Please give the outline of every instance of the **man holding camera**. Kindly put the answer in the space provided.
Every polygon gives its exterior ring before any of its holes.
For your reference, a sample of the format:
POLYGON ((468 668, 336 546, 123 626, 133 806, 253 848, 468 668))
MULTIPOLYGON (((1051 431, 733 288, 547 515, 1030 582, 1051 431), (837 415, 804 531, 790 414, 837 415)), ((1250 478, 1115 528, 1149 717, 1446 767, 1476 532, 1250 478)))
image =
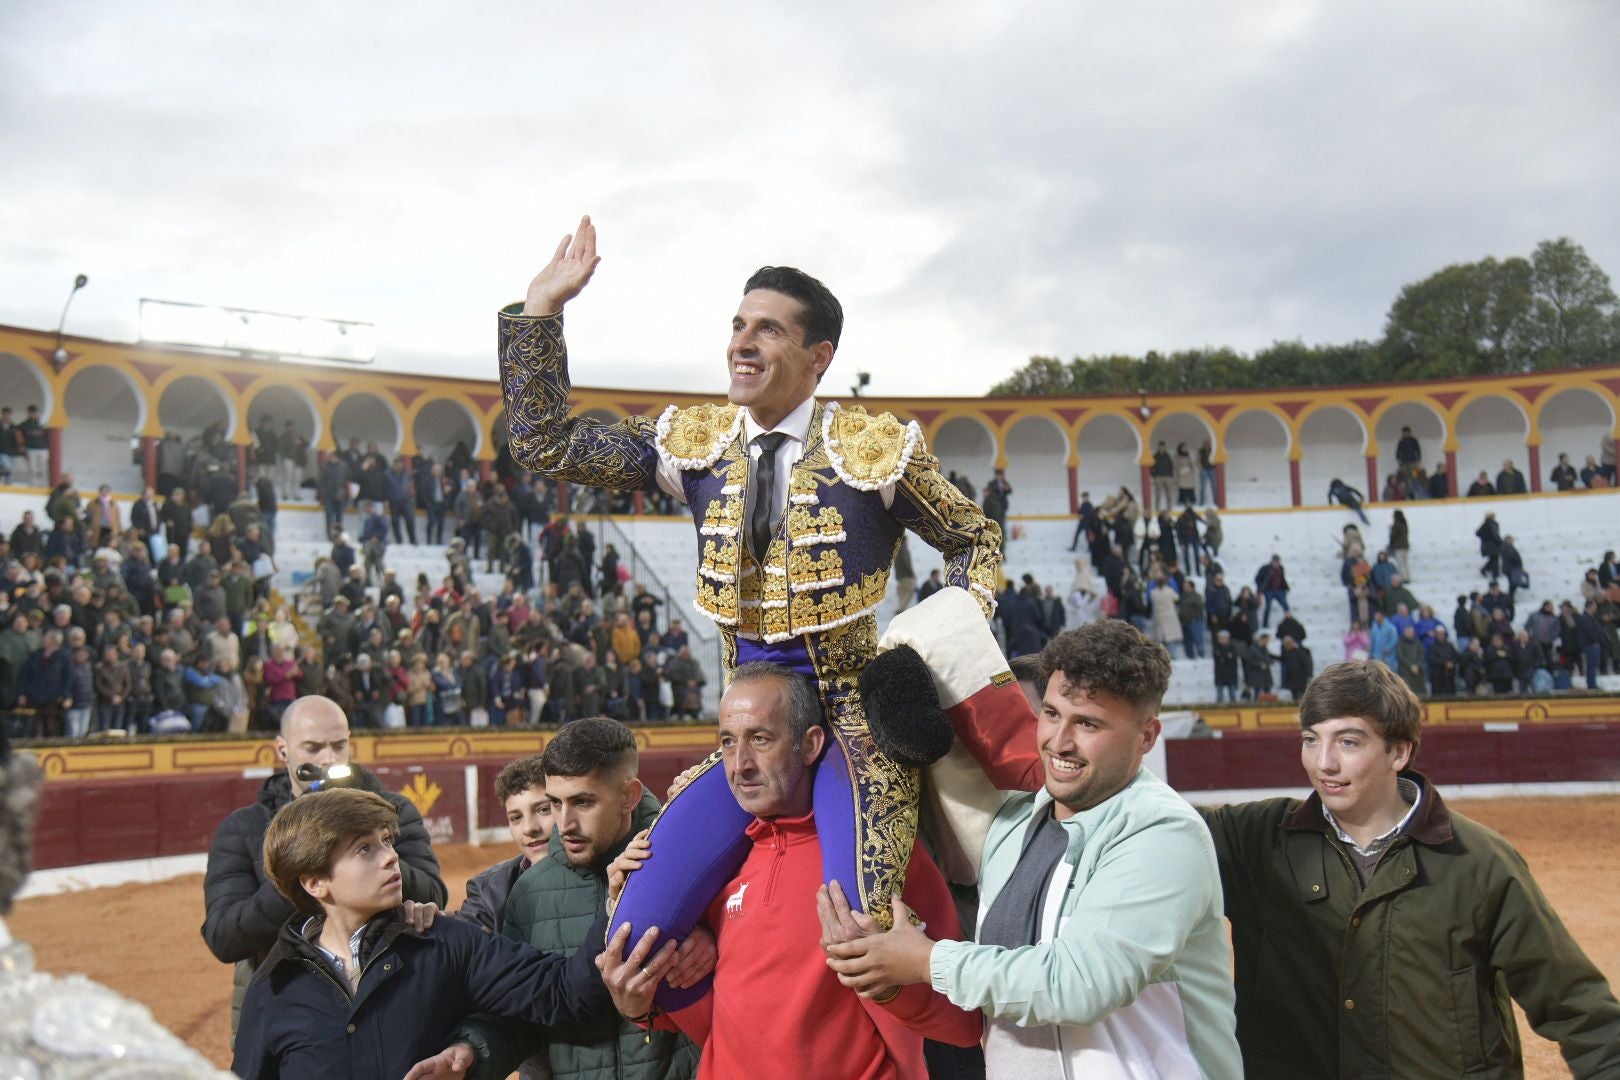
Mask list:
POLYGON ((242 999, 253 971, 274 944, 280 927, 293 915, 293 905, 279 893, 264 871, 262 847, 266 830, 278 810, 300 796, 324 786, 353 786, 380 794, 396 808, 400 825, 396 843, 404 899, 444 906, 448 896, 424 822, 416 808, 401 795, 384 790, 376 777, 359 766, 349 766, 350 735, 347 717, 334 701, 321 696, 305 696, 292 703, 283 714, 275 744, 278 757, 287 767, 266 779, 254 803, 232 812, 219 826, 210 848, 205 879, 205 920, 201 934, 217 959, 236 965, 232 1010, 233 1037, 237 1027, 242 999), (350 769, 348 775, 328 775, 334 765, 350 769))

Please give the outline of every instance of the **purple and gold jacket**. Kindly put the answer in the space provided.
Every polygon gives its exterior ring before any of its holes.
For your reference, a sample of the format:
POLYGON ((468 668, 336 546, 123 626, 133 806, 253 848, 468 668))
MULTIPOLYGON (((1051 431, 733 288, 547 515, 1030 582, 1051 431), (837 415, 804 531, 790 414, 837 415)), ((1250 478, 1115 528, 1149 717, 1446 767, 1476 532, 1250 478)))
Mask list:
MULTIPOLYGON (((695 605, 736 636, 771 643, 838 630, 868 619, 886 594, 889 574, 901 535, 907 527, 946 556, 946 581, 969 590, 990 615, 1001 552, 999 528, 939 473, 937 460, 927 452, 919 425, 831 402, 814 406, 805 452, 791 472, 788 505, 761 567, 743 542, 749 464, 739 407, 723 403, 668 409, 656 420, 636 416, 612 425, 569 414, 569 382, 561 316, 527 317, 502 312, 500 323, 501 366, 513 457, 521 466, 554 478, 620 490, 653 490, 660 462, 680 472, 683 493, 700 531, 695 605), (891 486, 894 499, 885 507, 880 489, 891 486)), ((830 666, 841 673, 857 671, 875 648, 875 622, 869 648, 830 666)))

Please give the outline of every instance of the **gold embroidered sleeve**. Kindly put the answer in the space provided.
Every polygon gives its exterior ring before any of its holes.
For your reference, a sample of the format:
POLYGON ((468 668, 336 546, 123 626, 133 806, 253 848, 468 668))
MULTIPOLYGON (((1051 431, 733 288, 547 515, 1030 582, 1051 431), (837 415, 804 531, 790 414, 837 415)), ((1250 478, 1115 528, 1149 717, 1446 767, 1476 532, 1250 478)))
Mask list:
POLYGON ((896 486, 891 512, 896 519, 945 556, 945 583, 965 588, 978 601, 987 618, 994 613, 996 575, 1003 558, 1001 529, 984 515, 980 507, 939 473, 938 462, 919 439, 904 473, 896 486))
POLYGON ((618 490, 651 490, 656 484, 658 459, 654 446, 654 421, 637 416, 612 425, 572 415, 569 400, 571 389, 561 315, 528 318, 504 310, 499 317, 499 345, 502 388, 507 411, 511 453, 519 466, 556 479, 618 490))

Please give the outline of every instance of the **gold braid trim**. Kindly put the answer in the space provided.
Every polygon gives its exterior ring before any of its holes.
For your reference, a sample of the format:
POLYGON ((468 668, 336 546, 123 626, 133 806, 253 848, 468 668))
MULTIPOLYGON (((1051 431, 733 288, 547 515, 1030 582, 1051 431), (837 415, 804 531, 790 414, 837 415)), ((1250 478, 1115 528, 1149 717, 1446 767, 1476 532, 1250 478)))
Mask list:
POLYGON ((922 431, 915 421, 904 425, 889 412, 870 416, 862 406, 841 407, 834 401, 824 407, 822 435, 827 455, 839 476, 847 483, 861 490, 872 491, 897 482, 905 471, 916 449, 922 445, 922 431))
POLYGON ((499 315, 500 361, 503 394, 508 414, 509 444, 514 460, 522 467, 554 478, 618 490, 644 490, 654 482, 656 468, 651 449, 655 425, 646 417, 633 417, 612 425, 570 415, 571 388, 561 314, 530 318, 503 312, 499 315))

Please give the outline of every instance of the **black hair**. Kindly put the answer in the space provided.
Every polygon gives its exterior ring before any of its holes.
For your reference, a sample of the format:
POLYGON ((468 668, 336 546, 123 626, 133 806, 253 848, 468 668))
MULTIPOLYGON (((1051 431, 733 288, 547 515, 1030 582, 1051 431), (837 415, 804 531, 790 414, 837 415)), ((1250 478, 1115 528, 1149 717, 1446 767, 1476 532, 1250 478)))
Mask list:
POLYGON ((638 762, 636 739, 630 728, 615 720, 601 716, 580 719, 565 726, 548 744, 543 754, 543 768, 546 776, 583 777, 601 770, 625 769, 634 776, 638 762))
POLYGON ((744 294, 757 290, 767 290, 780 293, 798 301, 801 307, 799 318, 804 330, 803 345, 808 347, 823 341, 829 342, 835 351, 839 343, 843 322, 843 311, 840 303, 831 291, 819 280, 795 268, 789 267, 765 266, 756 271, 745 283, 744 294))

